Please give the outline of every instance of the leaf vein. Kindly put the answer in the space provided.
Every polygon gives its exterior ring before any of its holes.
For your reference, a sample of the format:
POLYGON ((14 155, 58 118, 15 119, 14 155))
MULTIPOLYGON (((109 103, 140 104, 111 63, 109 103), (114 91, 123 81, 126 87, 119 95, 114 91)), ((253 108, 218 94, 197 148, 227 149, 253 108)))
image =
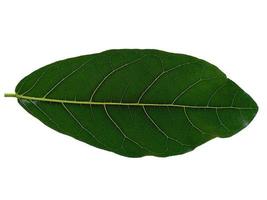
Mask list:
POLYGON ((38 103, 36 103, 31 100, 29 101, 42 113, 47 117, 47 119, 58 127, 58 129, 61 129, 59 125, 60 124, 58 124, 53 120, 52 119, 49 115, 50 114, 46 113, 42 108, 41 110, 41 107, 36 104, 38 103))
POLYGON ((254 107, 247 107, 227 106, 203 106, 178 104, 160 103, 141 103, 121 102, 108 102, 88 101, 78 101, 70 100, 58 99, 54 99, 38 97, 25 96, 17 94, 14 94, 15 97, 19 99, 30 100, 46 102, 57 103, 73 104, 84 105, 99 105, 128 106, 144 106, 149 107, 147 106, 156 107, 178 107, 182 108, 201 109, 217 109, 215 108, 222 109, 228 109, 247 110, 255 110, 258 108, 254 107))
POLYGON ((140 57, 130 62, 124 64, 115 69, 114 69, 110 72, 101 80, 92 93, 90 99, 90 101, 92 101, 96 93, 106 80, 112 75, 116 72, 126 67, 139 61, 145 57, 146 56, 141 56, 143 57, 140 57))
POLYGON ((45 98, 52 92, 61 84, 67 79, 77 72, 83 67, 87 64, 92 60, 94 59, 89 59, 89 60, 85 62, 78 67, 74 70, 68 74, 56 83, 43 97, 44 98, 45 98))
MULTIPOLYGON (((39 82, 40 80, 47 71, 49 69, 46 70, 38 77, 34 83, 29 89, 22 93, 22 95, 24 95, 31 91, 39 82)), ((20 89, 19 90, 21 89, 23 85, 22 85, 20 89)))
POLYGON ((172 68, 165 71, 164 68, 162 72, 158 74, 154 80, 149 84, 141 94, 139 98, 138 99, 138 103, 140 102, 143 97, 149 90, 154 84, 155 83, 160 79, 163 75, 168 73, 183 66, 188 65, 199 62, 201 61, 196 61, 192 62, 189 62, 178 65, 172 68))
POLYGON ((127 136, 117 123, 116 123, 109 113, 105 104, 104 107, 105 112, 109 119, 115 126, 123 136, 124 138, 121 145, 122 148, 125 140, 126 139, 127 139, 135 144, 140 148, 149 152, 152 152, 137 142, 127 136))
POLYGON ((207 104, 207 106, 209 106, 211 101, 213 98, 214 96, 215 98, 215 96, 219 90, 220 90, 226 85, 227 81, 225 81, 225 82, 215 89, 213 93, 211 94, 207 104))
POLYGON ((79 126, 85 131, 90 134, 90 136, 94 138, 97 142, 107 148, 108 148, 107 145, 106 145, 98 139, 97 138, 90 130, 89 132, 89 129, 84 126, 74 115, 67 107, 63 102, 62 105, 67 112, 67 113, 71 114, 70 115, 79 126))
POLYGON ((211 135, 207 133, 202 130, 193 123, 191 119, 190 119, 185 107, 184 108, 184 113, 188 121, 191 125, 193 127, 199 132, 202 134, 211 135))
POLYGON ((231 131, 223 122, 219 115, 218 110, 217 108, 216 110, 216 115, 218 119, 221 126, 228 131, 231 131))
MULTIPOLYGON (((146 110, 144 106, 143 105, 143 110, 146 116, 149 120, 158 130, 160 132, 165 136, 167 140, 171 140, 177 143, 182 146, 189 146, 191 145, 185 144, 183 143, 172 137, 171 137, 164 131, 163 130, 154 120, 149 114, 146 110)), ((168 150, 168 146, 166 142, 167 151, 168 150)))

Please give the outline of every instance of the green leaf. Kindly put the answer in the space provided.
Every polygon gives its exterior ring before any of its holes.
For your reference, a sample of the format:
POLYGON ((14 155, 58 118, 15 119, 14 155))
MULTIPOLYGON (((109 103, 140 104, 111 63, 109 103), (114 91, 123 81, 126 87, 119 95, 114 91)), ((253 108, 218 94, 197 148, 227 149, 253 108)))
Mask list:
POLYGON ((187 55, 175 54, 157 50, 124 50, 111 50, 100 53, 72 58, 56 62, 39 69, 26 77, 17 85, 14 96, 18 98, 19 104, 31 114, 48 126, 62 133, 99 148, 114 152, 118 154, 130 157, 139 157, 147 155, 162 156, 162 157, 180 154, 190 151, 202 144, 216 137, 230 137, 248 125, 259 109, 253 99, 216 67, 206 61, 187 55))

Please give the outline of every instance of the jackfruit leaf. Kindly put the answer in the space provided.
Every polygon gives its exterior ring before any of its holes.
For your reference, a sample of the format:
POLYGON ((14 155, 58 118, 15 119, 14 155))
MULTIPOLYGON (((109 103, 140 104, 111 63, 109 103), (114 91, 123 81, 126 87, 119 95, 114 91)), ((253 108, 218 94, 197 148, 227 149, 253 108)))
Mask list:
POLYGON ((110 50, 100 53, 67 59, 50 64, 35 71, 20 81, 16 88, 14 95, 22 107, 49 127, 61 133, 65 134, 96 147, 129 157, 139 157, 150 155, 163 157, 181 154, 188 152, 200 145, 216 137, 230 137, 248 125, 258 111, 257 105, 252 98, 215 66, 203 60, 191 56, 155 50, 121 49, 123 50, 110 50))

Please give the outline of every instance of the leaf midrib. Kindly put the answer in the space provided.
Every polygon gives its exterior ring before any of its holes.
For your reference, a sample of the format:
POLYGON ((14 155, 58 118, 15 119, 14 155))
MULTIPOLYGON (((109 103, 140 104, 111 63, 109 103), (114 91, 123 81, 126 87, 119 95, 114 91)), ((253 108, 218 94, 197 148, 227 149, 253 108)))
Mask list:
POLYGON ((14 95, 10 95, 10 97, 15 97, 19 99, 47 102, 56 103, 78 104, 87 105, 97 105, 124 106, 133 106, 138 107, 136 106, 145 107, 176 107, 183 108, 202 109, 229 109, 248 110, 253 110, 258 108, 250 107, 246 107, 226 106, 204 106, 186 105, 178 104, 158 103, 142 103, 120 102, 108 102, 88 101, 83 101, 71 100, 55 99, 39 97, 34 97, 21 95, 17 94, 12 94, 14 95))

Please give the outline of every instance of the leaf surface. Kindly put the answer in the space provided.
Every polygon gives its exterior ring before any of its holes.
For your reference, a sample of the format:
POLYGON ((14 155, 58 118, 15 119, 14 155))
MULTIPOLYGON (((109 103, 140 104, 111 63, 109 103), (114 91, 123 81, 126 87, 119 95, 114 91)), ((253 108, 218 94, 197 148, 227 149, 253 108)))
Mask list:
POLYGON ((48 126, 60 132, 99 148, 114 152, 118 154, 130 157, 139 157, 147 155, 162 156, 162 157, 180 154, 190 151, 202 144, 216 137, 230 137, 248 125, 259 109, 253 99, 216 67, 208 62, 191 56, 180 54, 175 54, 157 50, 147 50, 123 49, 121 50, 111 50, 96 54, 82 56, 59 61, 46 66, 35 71, 20 81, 16 88, 16 96, 21 106, 48 126))

